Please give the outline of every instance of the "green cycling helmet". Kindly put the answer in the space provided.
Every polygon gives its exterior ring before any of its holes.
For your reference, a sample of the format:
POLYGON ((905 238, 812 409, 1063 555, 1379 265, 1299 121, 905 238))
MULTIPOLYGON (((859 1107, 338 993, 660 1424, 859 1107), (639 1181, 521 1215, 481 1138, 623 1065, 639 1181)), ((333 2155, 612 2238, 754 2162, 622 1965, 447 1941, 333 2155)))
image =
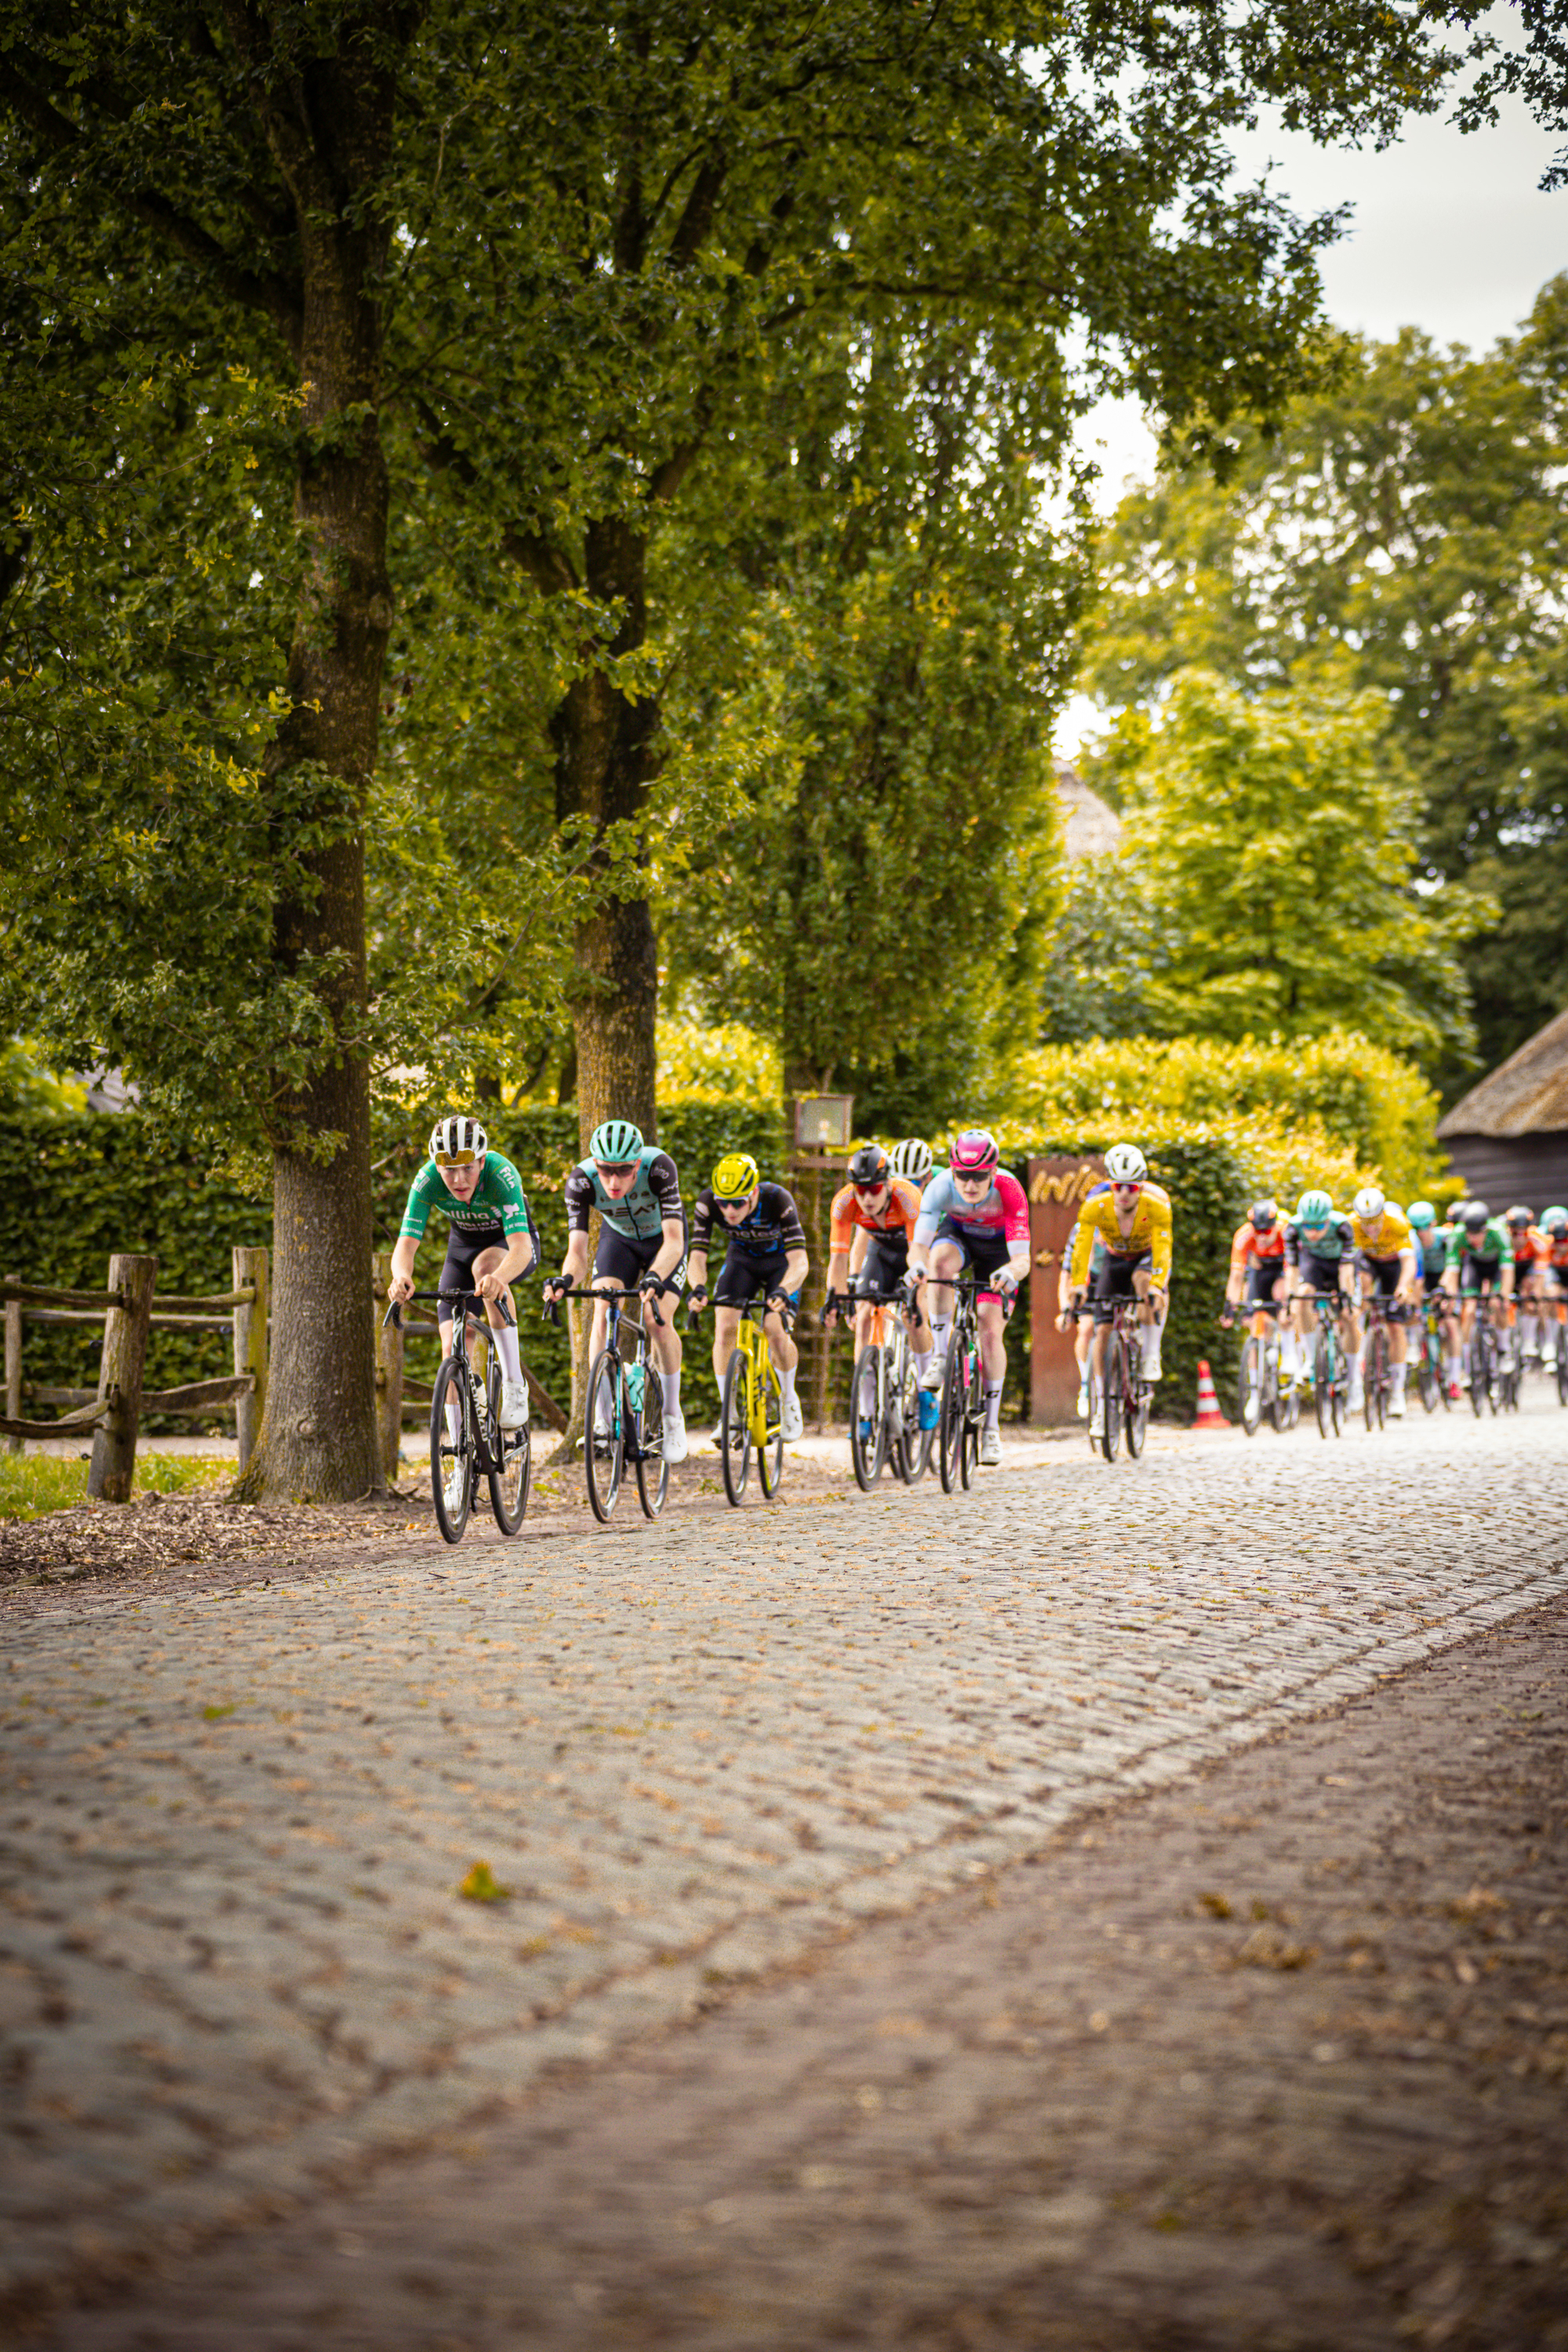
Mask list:
POLYGON ((1315 1189, 1307 1191, 1301 1195, 1296 1213, 1297 1223, 1314 1227, 1327 1224, 1333 1213, 1331 1199, 1326 1192, 1315 1189))
POLYGON ((612 1118, 602 1123, 595 1129, 590 1141, 590 1155, 597 1162, 608 1166, 626 1165, 637 1160, 645 1148, 642 1133, 636 1125, 626 1120, 612 1118))
POLYGON ((1407 1221, 1414 1230, 1422 1231, 1433 1227, 1436 1222, 1435 1206, 1423 1199, 1413 1202, 1406 1213, 1407 1221))

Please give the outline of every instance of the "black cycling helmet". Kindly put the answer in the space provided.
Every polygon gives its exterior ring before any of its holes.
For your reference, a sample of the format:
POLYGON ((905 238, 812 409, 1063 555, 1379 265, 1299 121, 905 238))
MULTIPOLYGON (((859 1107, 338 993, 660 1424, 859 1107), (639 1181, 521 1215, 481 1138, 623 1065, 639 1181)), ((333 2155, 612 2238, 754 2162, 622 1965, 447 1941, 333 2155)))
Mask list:
POLYGON ((849 1161, 847 1173, 851 1183, 863 1187, 873 1187, 888 1181, 889 1168, 889 1154, 876 1142, 868 1142, 858 1148, 849 1161))
POLYGON ((1263 1232, 1270 1231, 1279 1219, 1279 1210, 1276 1202, 1271 1198, 1258 1201, 1253 1204, 1250 1213, 1250 1220, 1255 1229, 1263 1232))
POLYGON ((1485 1201, 1472 1200, 1465 1202, 1458 1213, 1459 1222, 1468 1232, 1480 1232, 1490 1221, 1490 1212, 1485 1201))
POLYGON ((1521 1203, 1510 1208, 1506 1213, 1505 1221, 1510 1227, 1528 1228, 1532 1222, 1532 1212, 1521 1203))

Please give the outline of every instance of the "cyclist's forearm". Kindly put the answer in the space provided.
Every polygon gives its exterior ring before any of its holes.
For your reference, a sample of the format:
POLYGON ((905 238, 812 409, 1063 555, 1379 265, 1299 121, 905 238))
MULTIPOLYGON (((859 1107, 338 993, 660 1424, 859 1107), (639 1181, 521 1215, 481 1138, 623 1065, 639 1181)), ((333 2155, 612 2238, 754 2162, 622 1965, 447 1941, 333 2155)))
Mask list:
POLYGON ((392 1276, 412 1281, 419 1243, 413 1236, 402 1236, 397 1240, 392 1255, 391 1269, 392 1276))
POLYGON ((704 1249, 692 1251, 688 1262, 688 1291, 705 1291, 707 1286, 708 1252, 704 1249))
POLYGON ((509 1285, 528 1271, 533 1261, 533 1249, 531 1237, 525 1234, 511 1238, 505 1256, 495 1271, 503 1284, 509 1285))
POLYGON ((684 1227, 677 1221, 666 1218, 661 1224, 662 1238, 661 1244, 651 1263, 649 1271, 662 1278, 668 1278, 680 1264, 686 1253, 686 1235, 684 1227))
POLYGON ((561 1269, 563 1274, 570 1276, 574 1283, 580 1284, 585 1279, 588 1265, 588 1236, 583 1232, 572 1232, 561 1269))
POLYGON ((826 1290, 830 1294, 841 1291, 844 1286, 847 1271, 847 1252, 837 1251, 830 1255, 826 1278, 826 1290))
POLYGON ((788 1252, 782 1286, 789 1291, 797 1292, 804 1286, 809 1272, 809 1256, 805 1251, 797 1249, 788 1252))

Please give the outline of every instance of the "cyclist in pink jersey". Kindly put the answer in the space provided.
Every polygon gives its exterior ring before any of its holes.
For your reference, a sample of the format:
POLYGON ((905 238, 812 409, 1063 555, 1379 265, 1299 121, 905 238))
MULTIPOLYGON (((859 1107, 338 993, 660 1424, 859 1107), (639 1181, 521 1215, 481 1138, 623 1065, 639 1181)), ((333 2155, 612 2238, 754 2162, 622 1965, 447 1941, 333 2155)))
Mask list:
POLYGON ((984 1385, 985 1418, 979 1455, 982 1465, 996 1465, 1001 1459, 998 1416, 1005 1374, 1005 1307, 1029 1270, 1030 1254, 1027 1198, 1018 1180, 999 1166, 999 1149, 985 1130, 968 1130, 954 1140, 947 1171, 933 1174, 924 1192, 910 1253, 909 1284, 915 1292, 929 1278, 934 1288, 932 1324, 939 1350, 933 1372, 937 1385, 952 1329, 951 1280, 967 1267, 986 1286, 977 1303, 984 1385))

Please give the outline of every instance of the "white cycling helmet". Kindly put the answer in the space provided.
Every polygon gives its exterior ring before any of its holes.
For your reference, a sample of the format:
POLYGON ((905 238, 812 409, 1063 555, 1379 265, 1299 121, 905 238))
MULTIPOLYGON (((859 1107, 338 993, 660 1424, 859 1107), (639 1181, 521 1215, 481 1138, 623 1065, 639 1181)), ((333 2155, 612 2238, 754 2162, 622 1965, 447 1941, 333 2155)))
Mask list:
POLYGON ((890 1155, 890 1167, 893 1174, 922 1185, 931 1171, 933 1160, 930 1146, 917 1138, 902 1139, 894 1147, 890 1155))
POLYGON ((468 1165, 485 1154, 488 1145, 486 1131, 476 1118, 463 1115, 451 1115, 438 1121, 431 1132, 428 1148, 429 1158, 438 1164, 468 1165))
POLYGON ((1148 1171, 1145 1157, 1138 1148, 1129 1144, 1121 1143, 1110 1148, 1105 1158, 1107 1175, 1112 1182, 1142 1182, 1147 1180, 1148 1171))
POLYGON ((1363 1187, 1356 1195, 1353 1203, 1355 1213, 1364 1223, 1374 1223, 1383 1216, 1386 1205, 1384 1193, 1377 1186, 1363 1187))

